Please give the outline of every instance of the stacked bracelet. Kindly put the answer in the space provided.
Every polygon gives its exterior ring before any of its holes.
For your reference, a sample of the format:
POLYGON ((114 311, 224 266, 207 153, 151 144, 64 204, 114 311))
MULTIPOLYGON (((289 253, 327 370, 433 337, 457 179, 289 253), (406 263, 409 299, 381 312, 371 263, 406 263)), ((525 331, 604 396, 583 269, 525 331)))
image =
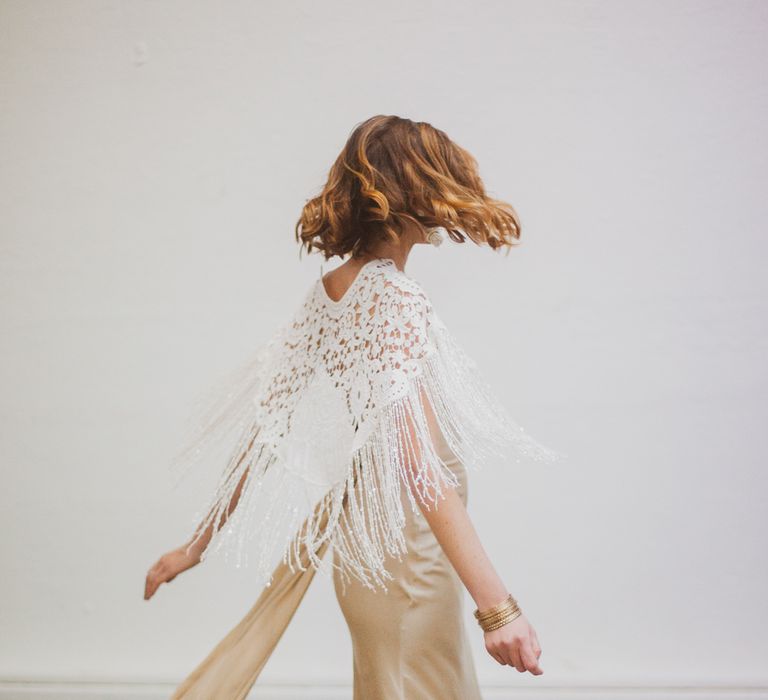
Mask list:
POLYGON ((486 610, 481 613, 477 608, 474 613, 479 624, 485 632, 494 630, 512 621, 522 614, 516 600, 509 594, 507 598, 501 603, 486 610))

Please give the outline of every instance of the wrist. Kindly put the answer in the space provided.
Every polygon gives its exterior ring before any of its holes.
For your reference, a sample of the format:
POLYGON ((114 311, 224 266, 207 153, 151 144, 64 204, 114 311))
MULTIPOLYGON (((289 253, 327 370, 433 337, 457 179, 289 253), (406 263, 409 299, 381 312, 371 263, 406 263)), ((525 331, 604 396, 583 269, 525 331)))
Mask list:
POLYGON ((205 542, 204 544, 200 539, 192 543, 187 542, 182 546, 182 550, 185 554, 187 556, 194 560, 199 561, 202 552, 205 547, 205 542))
POLYGON ((476 606, 481 612, 500 604, 506 599, 510 592, 500 582, 494 586, 476 593, 473 597, 476 606))
POLYGON ((495 606, 482 610, 476 610, 474 615, 484 632, 491 632, 511 622, 519 617, 522 613, 516 601, 512 595, 509 593, 505 600, 495 606))

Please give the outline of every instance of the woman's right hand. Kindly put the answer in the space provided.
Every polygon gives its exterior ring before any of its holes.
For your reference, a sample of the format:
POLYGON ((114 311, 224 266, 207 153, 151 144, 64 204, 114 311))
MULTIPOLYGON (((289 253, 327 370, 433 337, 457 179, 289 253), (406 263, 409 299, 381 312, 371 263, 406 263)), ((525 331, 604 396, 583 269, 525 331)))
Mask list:
POLYGON ((188 545, 183 545, 164 554, 160 558, 149 570, 146 576, 144 598, 146 600, 150 599, 159 586, 163 583, 172 581, 178 574, 194 566, 200 562, 200 556, 194 547, 187 554, 186 550, 188 545))
POLYGON ((520 672, 528 671, 535 675, 540 675, 544 672, 539 666, 538 661, 541 650, 536 633, 523 614, 512 621, 495 630, 484 632, 485 646, 489 654, 500 664, 513 666, 520 672))

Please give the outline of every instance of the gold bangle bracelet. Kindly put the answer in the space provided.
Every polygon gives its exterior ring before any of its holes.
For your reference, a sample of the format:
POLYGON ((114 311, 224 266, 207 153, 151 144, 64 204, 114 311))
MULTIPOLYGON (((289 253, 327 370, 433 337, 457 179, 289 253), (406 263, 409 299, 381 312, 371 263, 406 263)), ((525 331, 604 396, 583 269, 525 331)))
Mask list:
POLYGON ((509 595, 500 603, 481 612, 478 608, 474 612, 474 616, 478 619, 484 619, 506 608, 510 605, 516 605, 517 603, 511 594, 507 594, 509 595))
POLYGON ((511 594, 508 594, 506 598, 498 604, 491 607, 481 612, 478 608, 474 612, 475 617, 478 618, 491 614, 503 608, 514 600, 511 594))
POLYGON ((517 607, 508 610, 493 617, 488 619, 478 620, 478 624, 483 627, 493 624, 514 614, 515 614, 521 610, 517 607))
POLYGON ((491 620, 499 616, 499 615, 503 615, 518 608, 517 603, 510 603, 505 606, 492 613, 486 613, 481 616, 477 617, 478 621, 486 621, 491 620))
POLYGON ((480 624, 490 624, 496 622, 498 620, 516 612, 521 609, 516 605, 486 618, 479 619, 478 622, 480 624))
POLYGON ((518 609, 517 611, 511 614, 507 617, 501 619, 497 622, 491 625, 483 626, 483 632, 489 632, 499 628, 509 623, 518 617, 523 613, 518 609))

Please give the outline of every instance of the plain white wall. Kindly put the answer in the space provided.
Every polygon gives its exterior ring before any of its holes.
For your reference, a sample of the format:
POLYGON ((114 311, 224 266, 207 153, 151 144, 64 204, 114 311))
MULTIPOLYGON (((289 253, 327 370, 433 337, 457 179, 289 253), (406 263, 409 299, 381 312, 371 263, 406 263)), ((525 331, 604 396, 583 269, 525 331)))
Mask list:
MULTIPOLYGON (((470 245, 416 248, 405 271, 427 287, 440 314, 489 376, 518 420, 545 442, 572 455, 569 464, 535 469, 499 464, 470 476, 470 509, 493 560, 541 636, 545 675, 537 679, 497 665, 485 652, 468 597, 466 615, 484 685, 689 684, 768 685, 766 522, 766 227, 768 86, 764 80, 768 5, 763 2, 308 2, 0 2, 0 139, 2 449, 0 619, 0 677, 179 681, 257 599, 247 570, 228 569, 218 560, 178 578, 148 602, 142 600, 144 573, 157 557, 189 534, 191 512, 219 468, 173 492, 168 466, 193 396, 249 354, 293 308, 320 271, 320 257, 299 257, 292 230, 304 200, 316 193, 354 124, 378 112, 432 122, 477 156, 488 191, 513 203, 523 219, 523 245, 506 257, 470 245)), ((262 676, 262 682, 350 682, 351 650, 330 581, 318 578, 262 676)))

